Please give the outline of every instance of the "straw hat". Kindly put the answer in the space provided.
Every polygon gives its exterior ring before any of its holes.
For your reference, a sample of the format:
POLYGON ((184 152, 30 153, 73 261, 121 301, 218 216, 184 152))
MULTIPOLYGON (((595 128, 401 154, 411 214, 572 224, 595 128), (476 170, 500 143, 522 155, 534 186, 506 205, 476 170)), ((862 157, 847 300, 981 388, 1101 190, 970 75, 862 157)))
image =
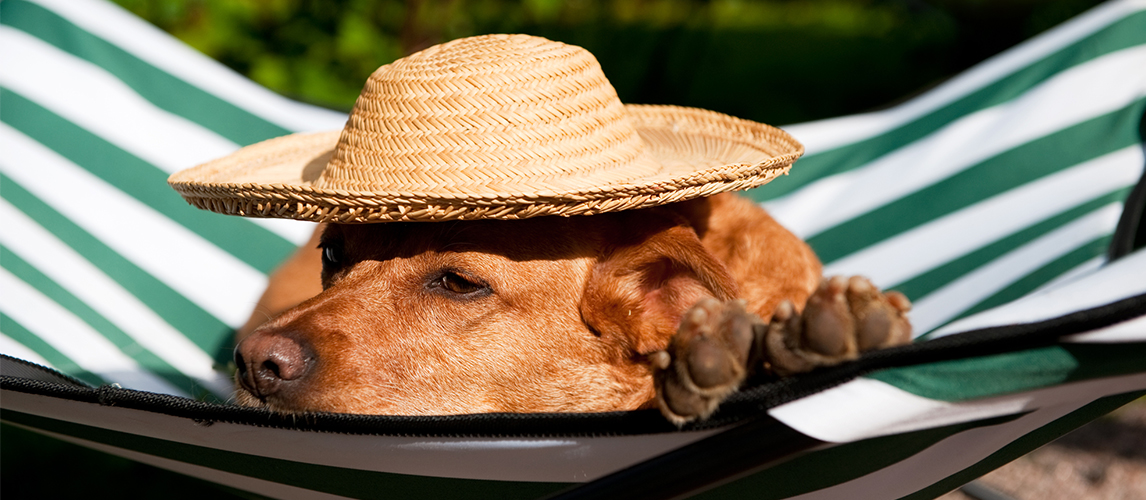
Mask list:
POLYGON ((581 48, 526 35, 491 35, 462 39, 433 47, 379 68, 369 77, 343 131, 289 135, 248 146, 226 157, 171 175, 168 182, 192 205, 215 212, 252 217, 269 217, 343 223, 469 219, 518 219, 538 216, 593 214, 653 206, 762 185, 786 172, 803 151, 802 145, 777 128, 704 110, 670 106, 622 105, 593 55, 581 48))

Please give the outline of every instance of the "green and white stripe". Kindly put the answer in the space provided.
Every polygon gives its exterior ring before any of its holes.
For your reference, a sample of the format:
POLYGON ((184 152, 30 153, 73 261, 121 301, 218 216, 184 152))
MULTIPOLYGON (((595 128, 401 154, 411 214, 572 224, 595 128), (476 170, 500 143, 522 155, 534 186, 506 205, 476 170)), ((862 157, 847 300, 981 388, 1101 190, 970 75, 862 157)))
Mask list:
POLYGON ((882 112, 787 127, 792 134, 806 144, 809 154, 798 162, 790 177, 752 192, 781 222, 809 241, 825 262, 825 274, 864 274, 881 287, 900 289, 917 303, 911 319, 921 335, 951 320, 1013 300, 1067 273, 1097 268, 1121 212, 1121 204, 1146 165, 1138 129, 1146 99, 1146 1, 1111 2, 991 60, 904 105, 882 112))
POLYGON ((177 114, 191 114, 188 118, 243 145, 292 132, 341 129, 346 116, 284 98, 267 90, 199 53, 160 30, 109 2, 58 0, 37 0, 16 7, 23 14, 39 17, 20 28, 31 31, 57 45, 65 45, 64 36, 48 34, 49 30, 63 30, 67 37, 79 38, 81 43, 67 49, 75 51, 121 78, 158 105, 177 114), (174 110, 201 110, 182 113, 174 110))
POLYGON ((1003 103, 1020 95, 1057 72, 1112 52, 1142 44, 1144 9, 1142 0, 1125 0, 1110 2, 982 63, 921 96, 889 110, 785 127, 800 136, 808 151, 800 170, 793 170, 790 181, 776 185, 760 196, 771 199, 789 193, 817 179, 856 168, 908 143, 926 136, 969 113, 1003 103))
MULTIPOLYGON (((1069 22, 977 65, 932 90, 905 103, 884 111, 831 119, 784 127, 791 132, 800 134, 810 156, 838 149, 837 157, 847 156, 849 152, 842 146, 850 146, 869 151, 879 151, 864 142, 882 135, 901 135, 893 138, 920 137, 968 111, 948 106, 962 101, 977 109, 1001 102, 1022 92, 1021 82, 1034 83, 1054 72, 1053 68, 1064 68, 1104 53, 1140 44, 1141 18, 1132 23, 1127 20, 1139 17, 1144 8, 1142 1, 1118 1, 1105 4, 1073 19, 1069 22), (1086 54, 1078 50, 1082 45, 1093 52, 1086 54), (906 135, 908 124, 914 133, 906 135), (999 91, 992 96, 992 86, 999 91)), ((858 158, 861 163, 873 157, 869 154, 858 158)), ((855 159, 846 165, 856 165, 855 159)))
POLYGON ((4 286, 2 340, 5 351, 48 364, 93 383, 108 383, 172 394, 228 396, 230 384, 211 365, 234 327, 242 323, 265 284, 265 275, 297 244, 305 240, 314 226, 304 223, 217 217, 192 209, 165 186, 168 173, 229 153, 242 145, 295 131, 341 128, 346 116, 290 101, 257 86, 111 4, 97 1, 42 2, 7 0, 0 4, 0 187, 4 224, 0 229, 4 286))

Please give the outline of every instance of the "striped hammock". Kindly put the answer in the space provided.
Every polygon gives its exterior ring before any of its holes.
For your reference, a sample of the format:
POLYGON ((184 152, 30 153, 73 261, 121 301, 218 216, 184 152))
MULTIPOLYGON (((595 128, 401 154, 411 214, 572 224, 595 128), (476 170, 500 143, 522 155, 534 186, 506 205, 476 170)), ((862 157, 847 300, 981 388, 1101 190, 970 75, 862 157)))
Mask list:
POLYGON ((233 385, 224 373, 233 330, 247 319, 272 269, 313 231, 312 223, 219 216, 189 207, 164 181, 169 174, 261 140, 299 131, 340 129, 346 115, 293 102, 261 88, 110 3, 94 0, 5 0, 0 3, 0 384, 2 421, 107 452, 273 497, 516 497, 683 496, 791 498, 932 498, 965 483, 1146 392, 1146 254, 1140 216, 1145 200, 1146 0, 1115 0, 1001 54, 909 102, 884 111, 784 127, 808 148, 789 176, 747 194, 815 248, 830 274, 866 274, 880 287, 900 290, 916 303, 911 318, 921 341, 828 370, 744 390, 708 421, 677 430, 650 412, 567 415, 482 415, 424 418, 314 414, 290 417, 223 404, 233 385))

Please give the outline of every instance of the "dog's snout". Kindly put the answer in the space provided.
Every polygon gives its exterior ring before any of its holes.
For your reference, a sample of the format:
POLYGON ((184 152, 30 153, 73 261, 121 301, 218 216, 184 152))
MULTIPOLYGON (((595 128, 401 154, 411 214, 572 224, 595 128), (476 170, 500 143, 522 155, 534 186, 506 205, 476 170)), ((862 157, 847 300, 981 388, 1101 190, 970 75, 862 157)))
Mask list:
POLYGON ((260 333, 256 333, 241 342, 235 349, 235 362, 238 369, 237 377, 240 384, 259 399, 265 399, 304 379, 310 371, 315 359, 312 349, 304 342, 288 336, 260 333))

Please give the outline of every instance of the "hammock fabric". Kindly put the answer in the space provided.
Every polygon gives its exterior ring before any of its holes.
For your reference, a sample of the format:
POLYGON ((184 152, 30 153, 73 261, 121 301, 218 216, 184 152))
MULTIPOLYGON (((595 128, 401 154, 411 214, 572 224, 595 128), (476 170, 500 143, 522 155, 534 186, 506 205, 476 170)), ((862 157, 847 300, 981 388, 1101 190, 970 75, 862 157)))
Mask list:
POLYGON ((481 498, 675 497, 932 498, 965 483, 1146 392, 1146 256, 1141 216, 1146 197, 1143 119, 1146 108, 1146 0, 1111 2, 987 61, 913 100, 885 111, 786 127, 808 150, 789 175, 749 194, 816 249, 830 274, 863 274, 912 298, 919 342, 806 375, 745 389, 704 422, 677 430, 652 411, 594 414, 494 414, 423 418, 316 414, 286 416, 223 404, 232 384, 215 366, 225 361, 232 328, 242 323, 265 285, 267 273, 313 230, 309 224, 219 216, 190 208, 163 182, 168 174, 260 140, 296 131, 340 129, 346 116, 285 100, 229 71, 113 5, 93 0, 6 0, 0 4, 0 348, 0 420, 60 439, 260 494, 286 498, 423 496, 481 498), (115 219, 90 209, 111 206, 115 219))

